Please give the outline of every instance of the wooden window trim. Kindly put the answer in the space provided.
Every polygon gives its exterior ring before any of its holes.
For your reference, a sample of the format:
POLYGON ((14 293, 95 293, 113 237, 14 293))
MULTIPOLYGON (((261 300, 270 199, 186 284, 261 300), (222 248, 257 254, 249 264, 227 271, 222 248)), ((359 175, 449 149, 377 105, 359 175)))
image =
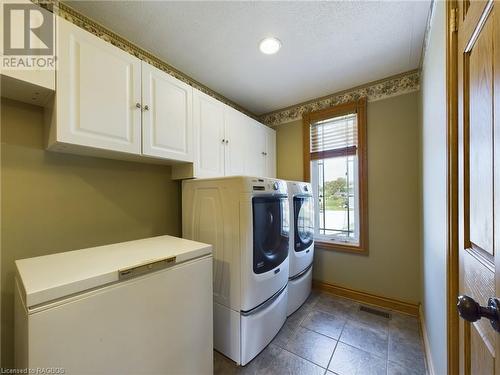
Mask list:
POLYGON ((333 107, 303 114, 303 159, 304 181, 310 182, 310 165, 311 161, 310 146, 310 129, 311 123, 324 120, 333 117, 340 116, 352 113, 357 113, 358 139, 359 201, 360 236, 358 245, 354 245, 321 241, 315 241, 315 247, 329 250, 354 253, 368 255, 368 203, 367 144, 366 111, 367 103, 366 98, 361 98, 356 101, 340 104, 333 107))

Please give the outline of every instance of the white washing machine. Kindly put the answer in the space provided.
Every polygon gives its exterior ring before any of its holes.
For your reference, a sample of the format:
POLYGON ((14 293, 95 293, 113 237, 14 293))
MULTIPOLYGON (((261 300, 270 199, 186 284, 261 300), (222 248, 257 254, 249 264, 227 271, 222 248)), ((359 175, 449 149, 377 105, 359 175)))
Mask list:
POLYGON ((303 182, 287 181, 290 212, 289 270, 288 297, 287 317, 294 312, 303 304, 311 292, 312 282, 312 271, 314 251, 314 214, 313 209, 314 205, 311 184, 303 182))
POLYGON ((287 309, 287 285, 289 273, 288 253, 289 249, 289 207, 286 182, 268 178, 237 177, 189 180, 183 181, 182 203, 183 211, 183 237, 213 245, 214 339, 214 348, 239 364, 245 365, 269 344, 285 322, 287 309))

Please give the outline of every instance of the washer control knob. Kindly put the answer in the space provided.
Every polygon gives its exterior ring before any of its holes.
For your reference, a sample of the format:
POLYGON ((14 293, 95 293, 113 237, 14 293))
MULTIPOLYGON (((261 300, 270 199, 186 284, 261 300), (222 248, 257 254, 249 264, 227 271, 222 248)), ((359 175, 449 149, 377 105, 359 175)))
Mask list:
POLYGON ((273 190, 278 190, 279 188, 279 186, 278 182, 274 182, 273 185, 273 190))
POLYGON ((307 190, 309 190, 307 185, 304 185, 304 191, 307 192, 309 191, 307 190))

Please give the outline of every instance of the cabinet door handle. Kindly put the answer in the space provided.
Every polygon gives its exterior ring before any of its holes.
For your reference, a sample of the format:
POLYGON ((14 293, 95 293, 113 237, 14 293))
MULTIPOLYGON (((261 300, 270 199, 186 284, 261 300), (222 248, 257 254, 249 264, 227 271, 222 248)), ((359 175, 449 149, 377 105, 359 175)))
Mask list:
POLYGON ((222 144, 226 143, 226 140, 224 139, 222 139, 222 144))
POLYGON ((141 109, 142 107, 140 103, 138 101, 135 106, 137 107, 135 108, 141 109))
POLYGON ((225 143, 228 144, 229 142, 229 140, 226 140, 225 143))
POLYGON ((150 107, 147 105, 145 105, 144 108, 145 111, 149 111, 150 107))

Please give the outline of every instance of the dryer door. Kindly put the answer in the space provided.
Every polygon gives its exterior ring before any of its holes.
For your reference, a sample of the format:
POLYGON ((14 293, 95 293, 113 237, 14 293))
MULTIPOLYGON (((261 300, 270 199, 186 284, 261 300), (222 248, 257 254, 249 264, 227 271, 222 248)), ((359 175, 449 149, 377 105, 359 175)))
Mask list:
POLYGON ((259 274, 272 270, 281 264, 288 257, 289 231, 289 215, 288 200, 286 196, 258 196, 252 198, 253 218, 253 269, 254 273, 259 274))
POLYGON ((310 196, 295 196, 293 200, 294 208, 294 226, 295 230, 294 237, 294 249, 296 253, 310 248, 314 240, 314 227, 313 222, 314 218, 313 213, 313 198, 310 196))

